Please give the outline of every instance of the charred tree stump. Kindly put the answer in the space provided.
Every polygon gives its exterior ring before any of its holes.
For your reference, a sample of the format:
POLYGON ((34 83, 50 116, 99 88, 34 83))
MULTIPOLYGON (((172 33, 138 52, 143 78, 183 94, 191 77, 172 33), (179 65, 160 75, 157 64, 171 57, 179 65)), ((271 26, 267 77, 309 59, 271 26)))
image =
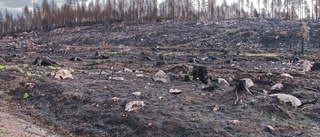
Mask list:
POLYGON ((245 94, 246 93, 250 94, 248 95, 253 95, 250 91, 247 86, 246 80, 242 79, 241 78, 238 82, 236 87, 234 91, 236 94, 236 99, 235 104, 237 104, 239 100, 239 96, 241 96, 245 94))
POLYGON ((96 50, 93 58, 94 59, 109 59, 109 56, 102 55, 97 51, 96 50))
POLYGON ((70 61, 83 61, 81 58, 77 57, 73 57, 68 60, 70 61))
POLYGON ((311 71, 320 71, 320 62, 315 62, 311 68, 311 71))
POLYGON ((57 62, 48 57, 37 57, 32 63, 32 65, 39 66, 50 66, 59 65, 57 62))
POLYGON ((194 79, 200 78, 198 79, 203 83, 208 84, 208 79, 207 81, 208 77, 207 75, 208 73, 207 68, 203 66, 193 66, 193 69, 191 75, 193 76, 193 80, 194 79))

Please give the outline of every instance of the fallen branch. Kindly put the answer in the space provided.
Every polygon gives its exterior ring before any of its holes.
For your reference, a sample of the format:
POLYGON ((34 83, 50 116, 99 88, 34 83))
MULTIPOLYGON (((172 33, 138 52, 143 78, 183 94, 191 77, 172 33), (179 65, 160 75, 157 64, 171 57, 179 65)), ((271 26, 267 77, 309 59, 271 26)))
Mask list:
POLYGON ((287 110, 278 105, 274 105, 276 106, 289 117, 293 120, 294 119, 291 113, 287 110))

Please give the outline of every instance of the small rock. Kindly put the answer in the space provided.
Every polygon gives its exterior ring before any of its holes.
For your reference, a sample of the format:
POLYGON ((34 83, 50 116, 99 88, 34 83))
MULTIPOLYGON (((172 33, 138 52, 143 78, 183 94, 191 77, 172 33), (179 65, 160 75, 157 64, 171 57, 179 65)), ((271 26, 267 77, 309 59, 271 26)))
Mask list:
POLYGON ((124 72, 121 70, 114 72, 114 74, 122 74, 124 72))
POLYGON ((121 98, 115 97, 111 98, 113 101, 119 100, 121 98))
POLYGON ((95 103, 92 103, 91 106, 95 107, 99 107, 99 104, 95 103))
POLYGON ((215 105, 213 109, 213 111, 217 112, 218 110, 219 112, 220 108, 218 105, 215 105))
POLYGON ((160 70, 155 74, 155 76, 153 78, 154 81, 157 82, 159 81, 164 83, 168 83, 170 80, 166 73, 164 71, 160 70))
POLYGON ((112 77, 111 80, 120 81, 124 81, 124 78, 122 77, 112 77))
POLYGON ((144 74, 135 74, 135 76, 140 77, 144 77, 144 74))
POLYGON ((117 47, 120 48, 125 48, 126 46, 122 44, 121 44, 117 47))
POLYGON ((233 81, 235 79, 232 77, 228 77, 228 81, 233 81))
POLYGON ((273 127, 270 125, 268 125, 267 128, 272 131, 276 130, 273 128, 275 127, 273 127))
POLYGON ((205 61, 209 60, 209 57, 205 57, 201 58, 201 61, 205 61))
POLYGON ((132 102, 128 102, 125 106, 125 111, 131 112, 132 111, 137 111, 144 107, 145 105, 143 101, 130 101, 132 102))
POLYGON ((303 68, 302 72, 306 72, 310 71, 313 66, 313 63, 307 60, 304 60, 302 66, 303 64, 303 68))
POLYGON ((283 77, 286 77, 292 79, 293 79, 293 76, 289 75, 291 74, 284 73, 280 75, 283 77))
POLYGON ((154 75, 157 77, 169 78, 168 77, 167 75, 164 71, 160 70, 154 75))
POLYGON ((74 78, 70 71, 66 69, 62 69, 58 71, 57 71, 54 76, 54 78, 58 79, 59 80, 63 80, 67 78, 69 78, 74 79, 74 78))
POLYGON ((270 88, 271 91, 276 90, 282 90, 284 86, 282 85, 284 84, 278 83, 276 84, 270 88))
POLYGON ((124 72, 128 72, 132 73, 133 71, 131 69, 125 68, 123 70, 124 72))
POLYGON ((175 89, 171 89, 170 88, 169 93, 176 94, 182 93, 182 90, 175 89))
POLYGON ((139 92, 134 92, 131 94, 138 96, 139 96, 143 93, 139 92))
POLYGON ((133 72, 141 74, 144 72, 142 71, 136 70, 133 72))
POLYGON ((274 75, 270 72, 269 72, 265 75, 270 76, 274 75))
POLYGON ((169 81, 167 79, 163 78, 155 77, 154 80, 155 82, 159 82, 159 81, 164 83, 168 83, 169 81))
POLYGON ((268 91, 264 90, 263 89, 263 93, 266 95, 268 95, 268 91))
POLYGON ((227 120, 227 124, 240 124, 240 121, 238 120, 227 120))
POLYGON ((25 83, 25 87, 26 86, 29 88, 33 88, 35 85, 35 83, 25 83))

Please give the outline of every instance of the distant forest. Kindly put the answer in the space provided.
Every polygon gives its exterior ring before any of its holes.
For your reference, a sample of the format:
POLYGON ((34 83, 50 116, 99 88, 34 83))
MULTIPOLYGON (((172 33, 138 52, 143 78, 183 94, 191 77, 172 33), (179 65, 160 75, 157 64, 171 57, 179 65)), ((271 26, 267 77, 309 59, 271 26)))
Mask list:
POLYGON ((320 0, 238 0, 230 4, 228 4, 227 0, 223 0, 222 4, 217 4, 217 0, 163 0, 159 4, 160 0, 94 0, 87 4, 86 5, 85 0, 66 0, 68 1, 59 8, 54 0, 43 0, 42 3, 34 3, 32 7, 25 6, 22 10, 22 14, 20 14, 13 16, 8 10, 0 11, 0 34, 10 34, 23 31, 42 30, 51 30, 57 28, 78 25, 90 25, 98 23, 110 24, 112 23, 126 21, 135 21, 137 24, 147 22, 169 20, 187 21, 202 20, 220 20, 258 17, 265 18, 272 18, 288 20, 318 20, 320 13, 319 7, 320 0), (255 4, 254 1, 260 4, 255 4))

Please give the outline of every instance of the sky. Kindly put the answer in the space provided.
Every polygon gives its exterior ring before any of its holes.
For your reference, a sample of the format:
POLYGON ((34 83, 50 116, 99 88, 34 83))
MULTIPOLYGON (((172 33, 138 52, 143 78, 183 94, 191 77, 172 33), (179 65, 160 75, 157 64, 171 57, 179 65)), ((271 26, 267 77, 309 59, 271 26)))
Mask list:
MULTIPOLYGON (((23 7, 26 5, 29 7, 32 7, 33 3, 32 5, 33 0, 0 0, 0 10, 2 13, 6 9, 11 13, 14 15, 17 15, 15 14, 20 13, 21 15, 23 7)), ((59 8, 66 0, 54 0, 57 4, 59 8)), ((34 0, 40 5, 42 2, 42 0, 34 0)), ((51 2, 51 0, 48 0, 48 2, 51 2)))

